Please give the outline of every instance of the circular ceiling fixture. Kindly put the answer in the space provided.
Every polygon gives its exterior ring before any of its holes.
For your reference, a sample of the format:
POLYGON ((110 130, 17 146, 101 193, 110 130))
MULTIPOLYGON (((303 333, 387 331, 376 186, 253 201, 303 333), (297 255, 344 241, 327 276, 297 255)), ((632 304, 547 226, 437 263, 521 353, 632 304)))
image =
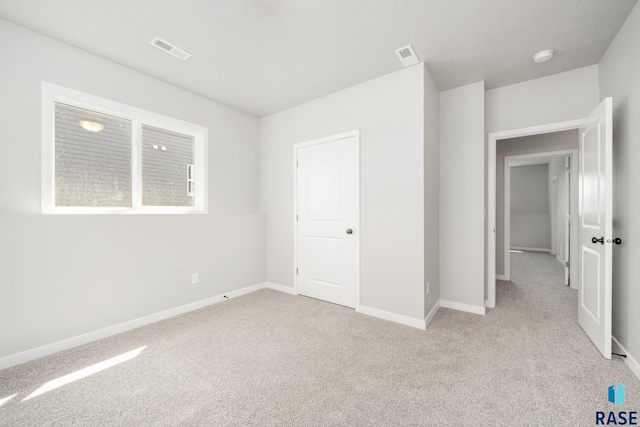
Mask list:
POLYGON ((99 132, 103 130, 105 126, 100 123, 95 122, 91 121, 83 120, 79 122, 80 126, 86 130, 88 131, 95 132, 99 132))
POLYGON ((544 50, 540 52, 533 56, 533 59, 535 63, 541 63, 549 61, 553 56, 554 51, 552 50, 544 50))

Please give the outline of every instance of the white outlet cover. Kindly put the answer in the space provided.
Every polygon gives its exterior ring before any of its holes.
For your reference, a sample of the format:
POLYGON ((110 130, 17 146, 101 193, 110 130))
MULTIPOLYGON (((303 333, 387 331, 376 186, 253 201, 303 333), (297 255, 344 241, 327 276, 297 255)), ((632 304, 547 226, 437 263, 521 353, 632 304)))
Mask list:
POLYGON ((192 276, 192 284, 196 284, 199 283, 199 273, 193 273, 192 276))

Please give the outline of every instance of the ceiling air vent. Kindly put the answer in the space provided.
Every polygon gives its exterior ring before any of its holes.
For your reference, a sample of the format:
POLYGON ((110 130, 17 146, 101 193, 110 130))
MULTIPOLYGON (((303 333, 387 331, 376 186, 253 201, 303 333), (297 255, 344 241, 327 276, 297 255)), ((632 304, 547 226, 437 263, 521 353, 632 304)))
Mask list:
POLYGON ((395 50, 396 54, 404 67, 406 67, 417 64, 420 62, 412 47, 413 46, 409 45, 395 50))
POLYGON ((158 37, 155 37, 150 44, 184 61, 185 61, 192 56, 192 54, 176 46, 169 42, 158 37))

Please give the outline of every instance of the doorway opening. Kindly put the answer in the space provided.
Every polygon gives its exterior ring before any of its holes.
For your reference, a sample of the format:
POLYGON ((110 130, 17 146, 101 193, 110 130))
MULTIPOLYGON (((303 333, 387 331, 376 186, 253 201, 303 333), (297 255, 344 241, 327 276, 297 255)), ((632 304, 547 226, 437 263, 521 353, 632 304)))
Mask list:
MULTIPOLYGON (((485 307, 494 308, 496 304, 496 278, 503 278, 496 276, 496 269, 497 253, 504 254, 503 237, 500 242, 501 250, 497 252, 497 215, 499 214, 502 221, 503 210, 497 211, 497 179, 498 175, 497 158, 497 149, 498 141, 507 140, 515 140, 521 137, 528 137, 566 131, 576 131, 582 124, 584 120, 576 120, 563 122, 493 133, 488 134, 487 181, 487 261, 486 296, 485 307)), ((571 276, 576 277, 575 271, 578 262, 570 263, 571 276)), ((577 214, 577 209, 573 209, 574 214, 577 214)))
POLYGON ((613 183, 612 178, 612 98, 607 96, 584 120, 579 120, 493 133, 488 135, 487 180, 487 248, 486 307, 496 307, 496 246, 496 145, 499 140, 521 137, 529 137, 556 132, 578 129, 578 161, 573 175, 578 175, 578 221, 573 221, 571 235, 578 240, 578 250, 571 250, 570 277, 577 278, 578 298, 578 323, 605 358, 611 359, 612 293, 612 245, 619 244, 620 239, 613 239, 612 232, 613 183))
MULTIPOLYGON (((503 265, 502 272, 496 275, 497 279, 511 281, 511 258, 515 251, 540 252, 549 254, 557 261, 562 270, 560 281, 565 285, 570 285, 570 265, 576 262, 578 236, 571 235, 571 224, 576 224, 578 199, 577 184, 577 174, 571 174, 571 165, 577 164, 577 152, 578 136, 577 131, 567 131, 560 133, 546 134, 536 138, 525 138, 517 142, 503 141, 498 144, 498 155, 518 151, 518 146, 532 145, 526 149, 536 149, 536 141, 551 145, 573 145, 574 149, 504 156, 504 187, 503 197, 498 197, 497 204, 503 206, 503 220, 498 222, 497 235, 503 234, 502 245, 503 253, 498 252, 498 266, 503 265)), ((575 280, 571 287, 577 289, 575 280)))

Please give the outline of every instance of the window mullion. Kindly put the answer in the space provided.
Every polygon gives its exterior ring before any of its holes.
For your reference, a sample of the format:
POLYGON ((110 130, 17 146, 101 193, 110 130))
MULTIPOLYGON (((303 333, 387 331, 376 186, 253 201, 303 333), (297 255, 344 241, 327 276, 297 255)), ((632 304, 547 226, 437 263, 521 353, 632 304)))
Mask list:
POLYGON ((141 129, 142 123, 138 120, 134 120, 132 124, 132 209, 139 209, 142 205, 142 169, 141 165, 142 159, 141 129))

